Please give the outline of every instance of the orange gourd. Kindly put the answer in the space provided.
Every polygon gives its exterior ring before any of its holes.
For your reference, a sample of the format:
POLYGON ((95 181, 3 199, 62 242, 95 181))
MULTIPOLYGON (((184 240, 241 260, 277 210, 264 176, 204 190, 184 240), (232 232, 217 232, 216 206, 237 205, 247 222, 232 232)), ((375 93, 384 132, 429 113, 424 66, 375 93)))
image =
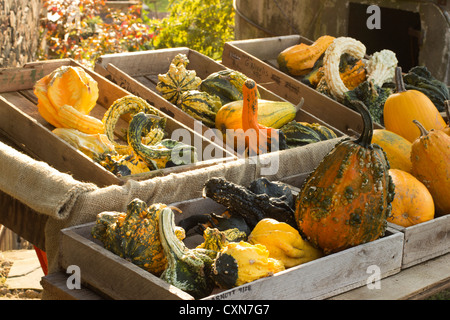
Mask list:
POLYGON ((412 174, 422 182, 428 188, 434 200, 436 211, 436 215, 450 214, 450 136, 446 134, 441 130, 433 130, 427 131, 418 120, 413 122, 420 128, 421 135, 412 145, 411 155, 412 169, 412 174))
POLYGON ((248 154, 251 156, 265 153, 269 151, 272 145, 273 139, 277 140, 280 136, 279 130, 267 127, 258 123, 258 105, 257 86, 254 80, 248 78, 243 85, 243 96, 242 119, 242 128, 244 132, 245 145, 248 150, 248 154))
POLYGON ((321 248, 325 254, 337 252, 364 243, 375 240, 384 234, 386 226, 386 218, 390 215, 391 205, 394 195, 394 186, 388 172, 389 167, 383 151, 380 147, 371 143, 373 124, 369 111, 361 102, 354 102, 363 117, 364 127, 361 136, 356 140, 346 139, 342 140, 327 154, 316 168, 307 178, 301 188, 296 200, 295 217, 299 230, 313 246, 321 248))
POLYGON ((309 72, 310 72, 316 62, 322 55, 335 38, 331 36, 325 35, 318 38, 313 44, 309 45, 303 43, 289 47, 284 50, 278 55, 277 60, 280 70, 281 70, 295 76, 304 75, 309 72))
POLYGON ((447 120, 447 126, 442 130, 448 135, 450 135, 450 100, 446 100, 444 103, 445 107, 445 109, 447 120))
POLYGON ((387 221, 404 227, 408 227, 417 224, 434 219, 435 209, 434 202, 432 197, 426 186, 411 174, 402 170, 394 169, 390 169, 389 173, 395 186, 395 194, 394 199, 391 204, 392 206, 392 213, 390 217, 388 217, 387 221))
POLYGON ((417 120, 428 130, 434 129, 439 130, 444 128, 446 124, 436 107, 433 103, 426 95, 419 91, 415 90, 406 90, 404 84, 400 67, 397 67, 395 73, 396 92, 388 97, 384 105, 383 116, 384 114, 384 124, 386 129, 398 134, 413 143, 420 135, 420 130, 414 125, 413 120, 417 120))
POLYGON ((400 136, 388 130, 384 129, 375 129, 373 132, 372 143, 379 145, 384 151, 389 162, 391 169, 399 169, 411 173, 411 162, 410 158, 411 148, 412 143, 400 136))

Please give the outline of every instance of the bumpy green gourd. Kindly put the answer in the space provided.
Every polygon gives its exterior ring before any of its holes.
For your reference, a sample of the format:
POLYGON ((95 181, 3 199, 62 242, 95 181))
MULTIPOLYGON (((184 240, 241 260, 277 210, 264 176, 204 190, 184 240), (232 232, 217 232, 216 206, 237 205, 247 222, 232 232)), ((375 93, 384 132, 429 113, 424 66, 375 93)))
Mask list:
POLYGON ((191 90, 183 93, 179 100, 178 107, 185 112, 194 118, 200 121, 204 124, 209 127, 214 127, 216 115, 219 110, 222 106, 222 104, 220 100, 217 96, 196 90, 191 90))

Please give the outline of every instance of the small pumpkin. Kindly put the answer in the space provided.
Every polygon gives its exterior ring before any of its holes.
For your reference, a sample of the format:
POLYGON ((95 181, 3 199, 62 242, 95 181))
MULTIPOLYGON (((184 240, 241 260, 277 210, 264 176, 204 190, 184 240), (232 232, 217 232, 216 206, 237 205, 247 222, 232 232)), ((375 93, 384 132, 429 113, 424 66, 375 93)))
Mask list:
POLYGON ((319 59, 329 46, 335 39, 333 36, 325 35, 318 38, 313 44, 309 45, 303 43, 288 47, 281 52, 279 54, 277 58, 278 65, 280 70, 295 76, 305 75, 307 73, 313 68, 315 63, 319 59))
POLYGON ((411 173, 411 161, 410 157, 412 144, 404 138, 388 130, 384 129, 375 129, 373 132, 372 143, 380 146, 384 151, 389 162, 391 169, 399 169, 411 173))
POLYGON ((410 173, 397 169, 390 169, 389 173, 395 185, 395 194, 394 199, 391 204, 392 206, 392 215, 388 217, 387 221, 404 227, 408 227, 417 224, 433 219, 435 214, 435 208, 433 199, 430 193, 423 183, 421 182, 410 173))
POLYGON ((213 278, 218 286, 224 289, 228 289, 254 281, 258 279, 270 276, 278 272, 285 270, 283 263, 280 261, 269 257, 269 252, 265 246, 258 244, 253 245, 244 241, 228 243, 218 254, 213 264, 213 278))
POLYGON ((320 250, 315 248, 301 237, 301 236, 297 230, 288 224, 270 218, 266 218, 259 221, 249 236, 247 241, 252 244, 260 244, 265 246, 269 252, 269 257, 279 260, 288 268, 320 258, 323 254, 320 250))
POLYGON ((440 130, 444 128, 446 124, 436 107, 433 103, 426 95, 419 91, 415 90, 406 90, 402 76, 401 68, 397 66, 395 73, 396 92, 388 97, 385 102, 383 110, 384 124, 386 129, 398 134, 413 143, 420 135, 420 131, 416 125, 414 125, 413 120, 419 121, 424 127, 427 130, 435 129, 440 130))
POLYGON ((420 132, 420 136, 412 145, 411 155, 412 169, 412 174, 422 182, 429 190, 433 198, 436 210, 436 215, 444 215, 450 213, 450 198, 449 194, 450 186, 450 136, 446 134, 441 130, 433 130, 427 131, 419 121, 415 120, 414 122, 418 127, 420 132))
POLYGON ((333 149, 327 154, 305 181, 297 197, 295 215, 299 230, 313 246, 321 248, 325 254, 336 252, 360 244, 375 240, 384 234, 386 226, 386 219, 390 214, 395 187, 388 173, 389 165, 381 147, 371 144, 373 129, 373 124, 369 111, 361 102, 354 102, 362 117, 364 125, 362 133, 356 141, 346 138, 337 143, 333 149))

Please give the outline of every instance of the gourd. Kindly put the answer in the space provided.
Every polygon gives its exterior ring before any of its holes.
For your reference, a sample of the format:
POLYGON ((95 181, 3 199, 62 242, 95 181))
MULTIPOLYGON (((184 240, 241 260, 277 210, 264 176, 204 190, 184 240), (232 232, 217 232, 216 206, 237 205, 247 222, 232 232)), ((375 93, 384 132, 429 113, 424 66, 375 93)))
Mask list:
POLYGON ((82 152, 92 159, 98 159, 102 154, 109 153, 115 153, 114 146, 104 134, 86 134, 75 129, 69 128, 55 128, 52 132, 59 137, 71 145, 78 150, 82 152))
POLYGON ((243 86, 242 128, 245 135, 245 145, 248 150, 248 154, 251 156, 262 154, 271 151, 273 146, 277 147, 282 150, 287 147, 281 143, 285 140, 283 134, 278 130, 264 126, 258 123, 257 115, 258 113, 258 107, 257 84, 251 79, 247 79, 243 86))
POLYGON ((357 61, 354 65, 347 64, 347 65, 340 73, 340 77, 344 84, 348 90, 352 90, 360 84, 366 80, 367 76, 366 66, 362 59, 357 61))
POLYGON ((433 198, 436 210, 436 215, 444 215, 450 213, 450 199, 449 195, 450 185, 450 137, 441 130, 431 130, 427 131, 419 121, 415 120, 414 122, 418 127, 420 131, 420 136, 417 140, 413 142, 411 152, 412 174, 428 188, 433 198))
POLYGON ((115 128, 117 123, 120 118, 127 114, 131 116, 131 117, 140 112, 142 112, 160 117, 158 122, 157 123, 149 122, 149 125, 153 125, 152 128, 143 128, 144 135, 143 138, 146 144, 155 144, 161 141, 164 136, 164 131, 167 119, 160 116, 160 112, 155 107, 151 106, 148 102, 141 98, 133 95, 128 95, 115 100, 105 113, 102 120, 105 127, 105 133, 108 138, 115 147, 116 151, 120 154, 127 154, 130 152, 129 145, 124 145, 115 141, 114 134, 115 128))
POLYGON ((393 80, 395 73, 395 69, 398 63, 398 61, 394 52, 390 50, 385 49, 378 52, 375 52, 369 59, 366 66, 368 77, 367 75, 367 80, 380 87, 385 83, 393 80))
POLYGON ((201 80, 196 74, 195 70, 190 70, 186 69, 187 62, 183 59, 184 63, 178 63, 178 58, 175 57, 175 63, 170 63, 169 69, 167 73, 158 75, 158 81, 156 86, 156 90, 161 94, 163 98, 176 105, 178 105, 181 94, 186 91, 193 90, 197 90, 201 84, 201 80))
POLYGON ((151 170, 156 170, 161 168, 165 168, 169 161, 175 165, 181 165, 195 163, 197 159, 196 147, 192 146, 170 139, 165 139, 154 145, 147 145, 143 144, 141 139, 142 133, 145 127, 149 128, 158 123, 159 118, 148 114, 140 112, 135 114, 130 122, 128 132, 128 143, 129 145, 137 156, 144 160, 151 170))
MULTIPOLYGON (((301 106, 301 104, 295 106, 289 102, 285 101, 275 101, 263 99, 258 99, 258 107, 257 120, 259 124, 268 127, 278 129, 287 123, 293 120, 301 106)), ((215 123, 215 127, 221 131, 225 135, 227 130, 235 130, 242 129, 242 120, 243 100, 237 100, 223 105, 216 114, 215 123)))
POLYGON ((216 284, 221 288, 228 289, 254 281, 258 279, 270 276, 278 272, 285 270, 283 263, 280 261, 269 257, 269 252, 265 246, 258 244, 253 245, 244 241, 228 243, 217 255, 216 259, 214 260, 212 274, 216 284))
MULTIPOLYGON (((200 87, 200 91, 206 92, 211 95, 219 97, 223 106, 226 104, 233 101, 242 100, 243 98, 243 86, 248 77, 242 73, 238 71, 230 69, 226 69, 210 74, 209 76, 202 80, 200 87)), ((258 97, 260 97, 259 91, 256 88, 258 97)))
POLYGON ((214 177, 207 180, 203 189, 203 196, 210 198, 216 202, 221 204, 234 213, 241 215, 251 230, 254 228, 259 221, 265 218, 272 218, 281 222, 285 222, 295 227, 293 210, 286 201, 285 197, 272 197, 267 194, 256 194, 245 187, 231 182, 221 177, 214 177))
POLYGON ((270 258, 273 258, 281 261, 286 268, 288 268, 320 258, 323 254, 323 253, 304 240, 296 229, 285 223, 276 221, 276 219, 266 218, 258 222, 247 239, 250 244, 259 244, 263 245, 268 249, 270 258))
POLYGON ((151 171, 149 167, 145 161, 138 157, 133 153, 121 155, 119 154, 112 154, 108 153, 100 156, 96 161, 106 169, 114 174, 119 177, 122 177, 137 174, 145 173, 151 171))
POLYGON ((386 226, 386 220, 390 213, 395 187, 388 173, 389 165, 384 153, 380 147, 371 143, 373 128, 373 122, 367 109, 361 102, 354 103, 363 118, 363 131, 358 139, 345 138, 337 143, 333 149, 326 155, 304 182, 297 197, 295 217, 299 231, 314 246, 323 250, 324 254, 336 252, 364 243, 375 240, 384 234, 386 226))
POLYGON ((417 126, 412 121, 417 120, 423 125, 426 130, 434 129, 439 130, 445 128, 445 122, 436 107, 426 95, 419 91, 415 90, 406 90, 403 82, 401 68, 397 66, 395 76, 396 92, 388 97, 384 105, 383 114, 384 112, 384 124, 386 129, 398 134, 413 143, 420 135, 420 131, 417 126))
POLYGON ((323 79, 326 83, 331 94, 338 99, 343 100, 345 92, 349 91, 340 76, 339 67, 341 56, 346 53, 359 60, 364 58, 366 51, 366 47, 359 41, 349 37, 338 37, 329 45, 325 52, 323 64, 324 66, 324 75, 323 79))
POLYGON ((384 151, 389 162, 391 169, 399 169, 411 173, 411 168, 412 166, 410 157, 412 144, 404 138, 388 130, 384 129, 373 129, 372 143, 380 146, 384 151))
POLYGON ((292 148, 308 144, 331 139, 338 137, 331 129, 316 123, 311 124, 306 122, 291 121, 279 129, 283 132, 285 137, 288 147, 292 148))
POLYGON ((316 62, 322 55, 333 41, 336 39, 331 36, 325 35, 318 38, 313 44, 309 45, 303 43, 289 47, 280 52, 277 58, 278 65, 280 70, 295 76, 303 75, 310 71, 316 62))
POLYGON ((209 127, 214 127, 215 125, 216 114, 222 106, 220 99, 216 96, 211 95, 205 92, 200 91, 196 90, 190 90, 183 93, 180 97, 178 107, 186 113, 196 119, 200 121, 205 125, 209 127))
POLYGON ((212 258, 215 258, 217 253, 223 248, 230 242, 236 242, 243 241, 247 239, 247 234, 244 232, 236 228, 231 229, 227 229, 222 231, 216 228, 211 228, 209 227, 204 230, 203 236, 205 241, 196 247, 196 248, 209 250, 214 252, 212 254, 212 258))
POLYGON ((389 173, 395 185, 395 194, 394 199, 391 204, 392 206, 392 215, 388 217, 387 221, 404 227, 408 227, 417 224, 433 219, 435 214, 435 208, 432 196, 423 183, 421 182, 411 174, 402 170, 396 169, 390 169, 389 173))
POLYGON ((176 236, 174 218, 174 213, 170 208, 166 207, 161 211, 159 223, 159 234, 164 253, 167 259, 167 267, 161 275, 161 279, 178 288, 190 294, 197 299, 202 298, 210 294, 214 287, 214 283, 210 275, 213 262, 212 255, 215 255, 215 251, 200 248, 192 249, 187 248, 183 242, 176 236))
POLYGON ((159 233, 159 228, 161 213, 166 207, 164 204, 156 203, 149 206, 143 201, 136 198, 127 204, 126 212, 103 212, 97 215, 95 224, 91 232, 93 237, 101 241, 106 249, 123 258, 128 260, 147 271, 158 276, 163 272, 166 266, 167 262, 163 249, 159 233))
POLYGON ((89 115, 89 113, 94 107, 98 98, 98 87, 96 81, 80 67, 63 66, 56 69, 46 76, 37 81, 34 87, 34 92, 38 99, 37 107, 40 114, 46 121, 55 127, 60 128, 73 128, 85 133, 90 134, 103 133, 104 129, 102 122, 98 119, 89 115))

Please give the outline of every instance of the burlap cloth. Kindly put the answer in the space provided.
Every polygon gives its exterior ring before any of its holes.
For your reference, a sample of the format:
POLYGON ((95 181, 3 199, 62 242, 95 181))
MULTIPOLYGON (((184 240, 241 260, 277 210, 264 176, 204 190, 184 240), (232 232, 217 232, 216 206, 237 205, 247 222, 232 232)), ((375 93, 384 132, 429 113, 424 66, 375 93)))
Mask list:
POLYGON ((0 187, 2 191, 17 199, 38 212, 49 216, 45 229, 45 243, 50 273, 58 271, 59 244, 60 230, 64 228, 89 222, 94 221, 98 213, 105 211, 125 211, 128 203, 135 198, 140 198, 148 204, 159 202, 168 204, 180 201, 201 197, 203 184, 210 178, 221 176, 228 180, 246 186, 257 177, 266 176, 273 181, 286 177, 312 171, 339 140, 337 139, 317 143, 294 149, 263 155, 258 163, 254 163, 254 159, 242 159, 195 170, 158 177, 143 181, 128 180, 123 186, 116 185, 100 188, 94 184, 77 181, 67 174, 62 173, 43 162, 37 161, 22 153, 0 142, 0 187))

